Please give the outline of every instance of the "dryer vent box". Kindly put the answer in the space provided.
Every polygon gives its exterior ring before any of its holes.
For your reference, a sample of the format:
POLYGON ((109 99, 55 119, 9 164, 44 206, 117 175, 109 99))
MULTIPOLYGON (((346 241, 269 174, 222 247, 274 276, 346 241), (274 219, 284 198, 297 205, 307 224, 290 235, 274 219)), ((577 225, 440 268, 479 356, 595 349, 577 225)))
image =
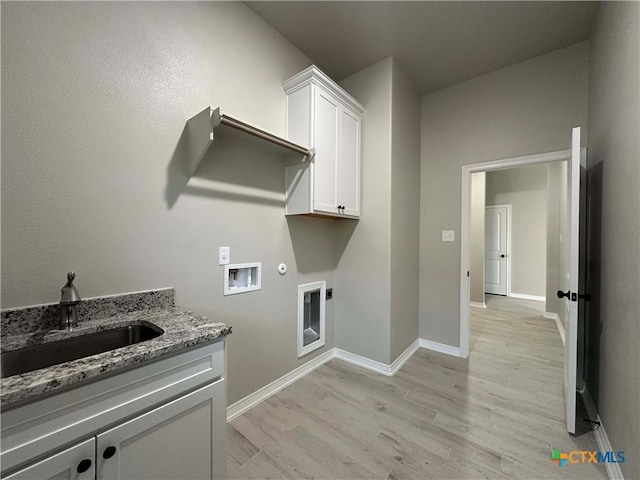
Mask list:
POLYGON ((325 317, 326 285, 325 281, 321 281, 298 286, 298 358, 310 352, 325 345, 325 317))

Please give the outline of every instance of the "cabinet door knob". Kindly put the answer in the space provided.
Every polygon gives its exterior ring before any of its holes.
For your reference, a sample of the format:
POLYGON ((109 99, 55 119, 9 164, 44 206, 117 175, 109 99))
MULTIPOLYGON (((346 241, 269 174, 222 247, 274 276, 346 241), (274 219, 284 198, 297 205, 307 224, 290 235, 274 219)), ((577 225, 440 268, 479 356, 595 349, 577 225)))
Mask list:
POLYGON ((89 459, 84 459, 78 464, 77 468, 77 472, 79 473, 83 473, 89 470, 93 462, 89 459))
POLYGON ((103 457, 104 459, 108 459, 114 456, 116 452, 116 447, 112 446, 106 447, 103 453, 103 457))

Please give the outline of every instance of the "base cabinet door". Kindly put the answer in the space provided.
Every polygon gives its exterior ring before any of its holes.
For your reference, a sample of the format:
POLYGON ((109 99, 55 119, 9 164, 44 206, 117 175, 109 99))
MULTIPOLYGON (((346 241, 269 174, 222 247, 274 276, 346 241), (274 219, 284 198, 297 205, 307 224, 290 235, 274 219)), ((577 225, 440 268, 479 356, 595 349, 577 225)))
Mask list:
POLYGON ((95 463, 94 459, 95 451, 95 439, 92 438, 35 463, 24 469, 3 478, 7 480, 93 480, 95 477, 95 463))
POLYGON ((118 426, 97 436, 96 452, 97 460, 96 479, 127 479, 134 480, 155 479, 226 479, 226 453, 225 449, 226 425, 226 396, 224 383, 221 379, 118 426))

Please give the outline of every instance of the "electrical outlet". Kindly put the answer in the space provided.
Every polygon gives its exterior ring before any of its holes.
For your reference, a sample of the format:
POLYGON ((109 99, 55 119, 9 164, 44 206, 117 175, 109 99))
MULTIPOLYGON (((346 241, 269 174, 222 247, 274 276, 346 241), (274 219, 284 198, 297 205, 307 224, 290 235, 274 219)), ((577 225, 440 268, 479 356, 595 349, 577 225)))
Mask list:
POLYGON ((230 247, 219 247, 219 265, 226 265, 230 263, 230 247))
POLYGON ((455 240, 455 236, 454 231, 449 231, 443 230, 442 233, 442 241, 445 242, 452 242, 455 240))

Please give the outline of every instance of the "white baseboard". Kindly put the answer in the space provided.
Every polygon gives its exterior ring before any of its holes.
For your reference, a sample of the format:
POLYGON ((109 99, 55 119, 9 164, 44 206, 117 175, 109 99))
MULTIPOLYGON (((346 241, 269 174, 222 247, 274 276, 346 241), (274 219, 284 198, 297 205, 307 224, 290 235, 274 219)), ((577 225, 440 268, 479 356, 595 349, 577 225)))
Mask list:
POLYGON ((530 300, 540 301, 544 302, 546 301, 546 297, 545 296, 541 296, 526 294, 517 293, 511 292, 508 296, 512 298, 530 300))
POLYGON ((391 365, 386 364, 337 348, 333 348, 288 373, 231 405, 227 409, 227 422, 231 421, 268 398, 332 359, 337 358, 357 366, 365 368, 387 376, 393 376, 419 348, 419 342, 417 338, 391 365))
POLYGON ((460 348, 440 343, 425 339, 419 339, 419 346, 426 349, 445 354, 457 357, 461 357, 460 352, 460 348))
POLYGON ((395 375, 400 368, 408 361, 419 348, 419 341, 417 338, 402 354, 398 356, 394 362, 390 366, 391 372, 391 376, 395 375))
POLYGON ((558 314, 554 312, 546 312, 542 314, 544 318, 555 320, 558 329, 563 345, 565 344, 565 332, 564 327, 560 319, 558 314))
MULTIPOLYGON (((589 419, 599 421, 600 425, 593 429, 593 432, 599 448, 600 452, 614 452, 613 448, 609 440, 603 425, 602 420, 599 415, 587 388, 585 387, 582 393, 582 396, 589 419)), ((609 480, 624 480, 621 470, 618 463, 612 463, 606 462, 605 466, 609 480)))
POLYGON ((325 363, 335 357, 334 348, 329 350, 272 382, 231 405, 227 407, 227 422, 231 421, 271 396, 278 392, 325 363))
POLYGON ((334 357, 349 363, 384 375, 391 376, 391 366, 365 357, 341 349, 335 348, 336 356, 334 357))
POLYGON ((419 347, 419 341, 416 340, 390 365, 361 356, 341 349, 335 348, 335 358, 337 358, 352 364, 375 372, 387 376, 393 376, 415 352, 419 347))
POLYGON ((476 302, 470 301, 469 303, 470 307, 481 308, 482 308, 486 309, 486 305, 485 302, 476 302))

